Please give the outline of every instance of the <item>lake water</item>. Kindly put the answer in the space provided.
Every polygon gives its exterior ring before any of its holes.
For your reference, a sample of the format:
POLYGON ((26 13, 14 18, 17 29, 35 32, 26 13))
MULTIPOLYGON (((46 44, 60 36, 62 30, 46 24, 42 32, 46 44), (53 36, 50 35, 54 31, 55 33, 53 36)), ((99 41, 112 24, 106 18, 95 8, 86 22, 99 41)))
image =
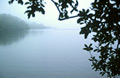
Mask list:
POLYGON ((55 30, 51 29, 45 30, 46 29, 42 30, 34 30, 18 32, 1 32, 0 35, 0 78, 107 78, 105 77, 101 77, 99 73, 100 72, 95 72, 91 67, 91 62, 88 60, 90 56, 90 54, 82 49, 84 47, 84 43, 90 43, 92 42, 88 39, 84 39, 84 37, 83 35, 79 35, 79 30, 55 30))

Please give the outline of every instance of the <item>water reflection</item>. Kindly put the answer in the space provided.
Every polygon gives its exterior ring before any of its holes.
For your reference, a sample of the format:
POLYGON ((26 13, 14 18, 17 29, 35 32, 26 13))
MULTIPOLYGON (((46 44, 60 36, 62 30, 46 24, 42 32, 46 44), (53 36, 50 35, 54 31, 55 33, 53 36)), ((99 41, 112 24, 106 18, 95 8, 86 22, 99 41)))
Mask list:
MULTIPOLYGON (((106 77, 101 77, 98 72, 91 71, 90 63, 88 59, 89 55, 89 54, 83 51, 82 48, 85 46, 82 46, 83 43, 80 44, 80 41, 85 42, 85 39, 81 39, 83 38, 78 34, 79 30, 38 30, 39 31, 30 30, 28 34, 21 35, 16 33, 16 34, 21 36, 21 38, 17 40, 13 40, 13 41, 9 39, 9 41, 16 42, 21 39, 23 39, 14 45, 10 46, 0 47, 0 78, 89 78, 104 78, 106 77)), ((10 35, 6 34, 8 35, 6 38, 10 36, 10 35)), ((15 37, 10 37, 13 38, 17 38, 15 37)))
POLYGON ((0 45, 4 46, 9 45, 18 41, 24 38, 28 32, 26 29, 26 31, 24 30, 22 31, 0 31, 0 45))

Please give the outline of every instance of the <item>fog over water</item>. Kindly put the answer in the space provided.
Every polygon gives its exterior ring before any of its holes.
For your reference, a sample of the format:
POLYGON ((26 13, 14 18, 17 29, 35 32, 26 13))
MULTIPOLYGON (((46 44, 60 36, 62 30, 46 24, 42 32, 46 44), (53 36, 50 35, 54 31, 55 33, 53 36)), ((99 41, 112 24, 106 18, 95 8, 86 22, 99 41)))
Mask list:
MULTIPOLYGON (((4 21, 1 17, 0 22, 0 78, 106 78, 106 76, 101 76, 99 73, 92 70, 91 63, 88 59, 90 58, 90 53, 83 50, 84 46, 84 44, 88 44, 93 43, 93 45, 97 44, 92 42, 91 39, 90 39, 92 35, 88 35, 88 39, 84 39, 84 35, 80 35, 79 32, 80 32, 80 28, 84 26, 82 25, 77 24, 77 18, 61 21, 58 20, 58 16, 59 16, 58 12, 54 5, 51 1, 48 1, 45 8, 46 12, 45 16, 39 13, 36 13, 36 17, 28 19, 27 14, 23 14, 26 10, 26 6, 22 6, 17 4, 17 2, 14 2, 14 4, 10 5, 8 3, 9 0, 2 0, 0 3, 0 15, 7 15, 15 18, 15 24, 11 19, 7 19, 7 21, 5 17, 4 21), (24 26, 30 26, 26 29, 28 30, 24 30, 24 26), (17 31, 15 27, 19 26, 17 31), (32 28, 34 29, 29 29, 29 27, 32 28), (18 18, 17 22, 16 18, 18 18), (19 25, 17 25, 18 23, 19 21, 19 25), (22 25, 24 21, 24 25, 22 25), (2 29, 1 28, 4 28, 4 30, 2 29)), ((88 8, 89 8, 91 1, 92 0, 81 0, 79 9, 88 8)), ((94 54, 97 58, 98 54, 94 54)))
MULTIPOLYGON (((89 78, 106 78, 100 76, 99 72, 96 72, 91 69, 91 63, 88 59, 90 56, 89 52, 83 51, 84 43, 91 43, 91 41, 87 39, 86 41, 83 36, 84 35, 79 35, 79 30, 60 30, 48 29, 44 29, 42 30, 29 30, 29 32, 25 33, 27 35, 25 35, 17 36, 13 34, 12 38, 11 38, 4 37, 5 39, 4 43, 0 43, 0 78, 89 78), (17 37, 17 41, 16 39, 17 37), (5 42, 6 40, 6 44, 5 42)), ((23 34, 25 34, 24 33, 20 33, 23 34)))

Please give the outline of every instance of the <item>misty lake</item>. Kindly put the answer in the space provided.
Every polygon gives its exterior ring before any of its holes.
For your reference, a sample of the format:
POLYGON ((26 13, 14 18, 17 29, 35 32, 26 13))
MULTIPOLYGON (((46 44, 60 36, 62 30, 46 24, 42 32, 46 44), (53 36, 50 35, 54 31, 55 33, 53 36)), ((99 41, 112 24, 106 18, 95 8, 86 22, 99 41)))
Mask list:
POLYGON ((90 39, 84 39, 84 37, 83 35, 79 35, 79 31, 81 30, 62 30, 48 29, 44 29, 42 30, 33 30, 17 32, 1 32, 0 35, 0 78, 106 78, 100 76, 99 72, 95 72, 91 67, 91 62, 87 59, 89 59, 90 55, 89 53, 83 50, 84 44, 85 43, 92 43, 90 39))

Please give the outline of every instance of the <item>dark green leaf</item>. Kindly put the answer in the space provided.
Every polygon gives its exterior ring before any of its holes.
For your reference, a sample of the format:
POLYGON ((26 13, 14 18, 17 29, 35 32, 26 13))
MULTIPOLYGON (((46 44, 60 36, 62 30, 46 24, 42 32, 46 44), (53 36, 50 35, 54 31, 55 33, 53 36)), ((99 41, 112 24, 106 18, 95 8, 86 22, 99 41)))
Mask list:
POLYGON ((84 35, 85 39, 86 39, 89 33, 85 33, 85 37, 84 35))
POLYGON ((36 14, 32 13, 32 16, 35 17, 35 15, 36 14))
POLYGON ((83 45, 87 48, 89 47, 85 44, 83 45))
POLYGON ((10 4, 11 4, 15 1, 14 0, 10 0, 9 3, 10 4))
POLYGON ((77 21, 77 23, 81 23, 83 20, 83 18, 79 18, 77 21))
POLYGON ((26 2, 25 5, 30 4, 30 2, 26 2))
POLYGON ((29 10, 25 11, 25 13, 30 13, 31 11, 32 10, 29 10))
POLYGON ((86 12, 87 14, 89 11, 89 9, 87 9, 86 12))
POLYGON ((29 12, 28 15, 28 20, 30 18, 31 14, 29 12))
POLYGON ((93 45, 91 44, 88 46, 91 47, 93 45))
POLYGON ((23 1, 22 0, 18 0, 18 3, 22 5, 23 5, 23 1))

